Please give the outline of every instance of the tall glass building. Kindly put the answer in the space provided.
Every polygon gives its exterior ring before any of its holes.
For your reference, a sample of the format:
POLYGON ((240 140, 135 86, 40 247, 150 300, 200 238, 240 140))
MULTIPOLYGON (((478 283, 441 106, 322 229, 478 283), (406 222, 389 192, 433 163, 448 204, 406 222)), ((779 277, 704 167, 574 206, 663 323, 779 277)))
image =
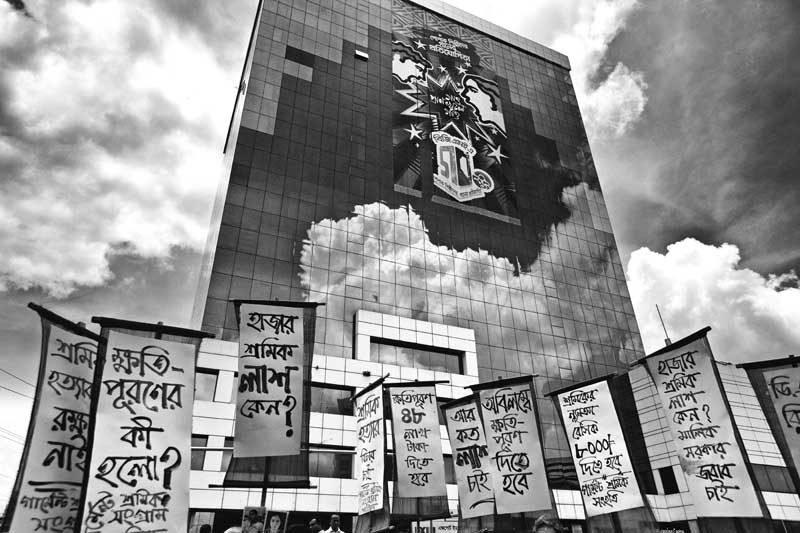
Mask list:
MULTIPOLYGON (((229 173, 218 191, 194 320, 220 340, 205 343, 198 383, 192 505, 199 513, 240 509, 242 503, 258 503, 252 494, 216 487, 230 452, 237 327, 231 298, 320 301, 314 358, 315 376, 312 422, 312 471, 317 466, 320 487, 315 494, 293 491, 270 493, 268 504, 279 510, 353 513, 355 488, 350 488, 353 421, 342 398, 369 381, 362 373, 391 373, 395 379, 444 378, 451 382, 436 392, 443 400, 458 397, 474 382, 534 374, 549 476, 554 488, 568 490, 574 477, 565 436, 551 401, 543 393, 579 381, 624 370, 644 354, 621 264, 570 76, 569 60, 559 53, 434 0, 263 0, 258 9, 226 146, 229 173)), ((556 497, 558 505, 580 507, 579 496, 556 497)))
MULTIPOLYGON (((321 301, 314 353, 331 357, 354 358, 354 316, 359 309, 473 330, 481 381, 536 373, 539 391, 626 369, 628 363, 644 355, 623 272, 571 81, 567 57, 437 2, 408 2, 401 0, 265 1, 251 45, 227 148, 233 164, 213 221, 205 274, 197 304, 203 329, 226 341, 238 338, 232 298, 321 301)), ((373 360, 445 369, 448 363, 403 349, 374 348, 373 360)), ((563 456, 566 445, 557 431, 546 432, 546 447, 563 456)), ((540 411, 546 423, 555 423, 555 411, 544 401, 540 411)))

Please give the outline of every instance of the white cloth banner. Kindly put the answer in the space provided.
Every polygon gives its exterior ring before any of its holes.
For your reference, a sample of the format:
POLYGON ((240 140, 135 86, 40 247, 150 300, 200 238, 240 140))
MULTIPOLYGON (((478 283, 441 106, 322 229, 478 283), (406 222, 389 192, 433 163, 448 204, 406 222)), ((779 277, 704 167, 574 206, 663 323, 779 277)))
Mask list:
POLYGON ((85 464, 91 393, 97 350, 96 342, 63 329, 55 324, 43 321, 47 342, 42 354, 40 381, 37 388, 38 404, 29 441, 27 458, 9 531, 13 533, 29 533, 33 531, 59 531, 70 532, 75 531, 85 464))
POLYGON ((735 436, 733 425, 716 376, 711 354, 704 337, 661 354, 646 358, 647 368, 656 386, 678 453, 681 466, 685 472, 697 517, 761 517, 762 513, 757 496, 735 436))
POLYGON ((409 382, 408 385, 388 387, 392 418, 392 425, 397 474, 398 496, 403 497, 424 497, 445 496, 447 493, 435 388, 434 385, 419 386, 409 382))
POLYGON ((359 493, 358 514, 361 515, 384 508, 384 476, 385 438, 383 395, 383 387, 379 385, 356 398, 354 402, 354 411, 356 418, 357 439, 355 452, 356 458, 356 476, 359 486, 359 493))
POLYGON ((482 412, 490 460, 494 462, 497 474, 491 476, 498 514, 546 510, 552 508, 538 427, 534 409, 531 381, 527 381, 479 391, 482 412))
POLYGON ((579 482, 586 513, 589 517, 645 506, 641 494, 607 381, 603 381, 559 394, 557 400, 562 416, 579 482))
POLYGON ((93 452, 81 533, 127 533, 131 531, 158 531, 166 533, 183 533, 187 530, 193 399, 196 349, 194 345, 147 338, 110 331, 101 390, 98 401, 93 452))
POLYGON ((304 308, 265 304, 242 303, 240 307, 239 372, 234 447, 234 457, 286 456, 299 454, 301 442, 301 415, 304 409, 303 397, 304 336, 303 325, 304 308))
POLYGON ((800 404, 797 399, 800 395, 800 368, 787 365, 782 368, 763 370, 763 377, 767 386, 768 398, 772 404, 779 422, 773 431, 782 433, 786 442, 786 446, 796 469, 800 469, 800 404))
POLYGON ((494 514, 494 493, 491 477, 497 474, 494 463, 489 457, 487 442, 476 399, 472 397, 464 403, 460 403, 447 407, 444 412, 453 458, 454 470, 458 488, 461 517, 466 519, 494 514))

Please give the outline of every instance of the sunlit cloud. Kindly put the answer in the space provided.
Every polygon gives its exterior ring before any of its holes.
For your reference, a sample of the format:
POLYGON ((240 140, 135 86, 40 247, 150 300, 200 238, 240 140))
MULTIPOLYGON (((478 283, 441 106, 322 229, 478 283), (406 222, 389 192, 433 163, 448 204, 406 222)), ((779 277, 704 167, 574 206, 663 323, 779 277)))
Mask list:
POLYGON ((0 290, 42 288, 55 297, 64 297, 79 287, 102 286, 113 277, 109 262, 118 253, 168 261, 175 246, 198 250, 204 246, 211 200, 222 173, 222 147, 239 65, 224 63, 206 34, 181 27, 181 23, 147 4, 107 0, 90 4, 74 1, 51 4, 34 20, 15 15, 7 5, 0 5, 0 55, 8 57, 0 92, 6 96, 0 104, 0 163, 4 178, 0 185, 0 194, 15 201, 0 204, 0 290))
POLYGON ((724 361, 739 362, 786 356, 797 351, 800 344, 800 292, 797 275, 793 272, 765 277, 749 269, 741 267, 739 250, 735 245, 725 244, 719 246, 707 245, 694 239, 685 239, 668 246, 665 255, 643 248, 633 252, 628 266, 629 283, 632 299, 641 325, 644 344, 648 351, 653 351, 663 346, 664 334, 654 305, 659 305, 670 337, 675 340, 706 326, 713 327, 709 337, 716 357, 724 361))
MULTIPOLYGON (((504 257, 496 257, 482 248, 458 250, 432 243, 423 219, 410 206, 395 208, 377 202, 356 207, 351 216, 337 220, 325 219, 311 225, 301 253, 301 282, 310 300, 326 302, 319 316, 333 318, 325 321, 325 332, 316 339, 324 353, 326 343, 333 346, 351 343, 351 327, 344 321, 346 295, 353 295, 369 309, 385 313, 443 323, 445 317, 457 318, 462 325, 475 328, 480 343, 482 324, 500 325, 504 328, 490 328, 482 339, 487 344, 532 355, 532 360, 523 355, 505 359, 513 364, 527 361, 528 368, 507 368, 513 372, 539 372, 551 378, 567 380, 588 369, 583 365, 594 358, 612 365, 629 361, 639 347, 637 335, 629 336, 626 329, 636 330, 636 324, 624 315, 590 307, 599 290, 606 290, 607 279, 618 275, 613 266, 619 260, 603 254, 617 254, 612 247, 597 251, 598 257, 585 257, 577 267, 588 274, 583 280, 569 279, 560 266, 570 261, 560 256, 555 229, 540 255, 549 259, 546 267, 540 260, 531 265, 519 265, 504 257), (567 368, 551 367, 544 356, 563 356, 567 354, 575 359, 567 368), (574 320, 566 319, 573 310, 567 310, 570 300, 581 308, 574 320), (583 322, 608 323, 608 327, 587 326, 583 322), (501 331, 502 338, 487 337, 501 331), (557 293, 563 300, 546 297, 557 293), (592 317, 581 314, 591 309, 592 317)), ((564 191, 563 201, 576 210, 578 200, 597 193, 582 184, 564 191)), ((570 234, 571 219, 558 227, 562 235, 570 234)), ((480 366, 490 366, 485 353, 480 366)))

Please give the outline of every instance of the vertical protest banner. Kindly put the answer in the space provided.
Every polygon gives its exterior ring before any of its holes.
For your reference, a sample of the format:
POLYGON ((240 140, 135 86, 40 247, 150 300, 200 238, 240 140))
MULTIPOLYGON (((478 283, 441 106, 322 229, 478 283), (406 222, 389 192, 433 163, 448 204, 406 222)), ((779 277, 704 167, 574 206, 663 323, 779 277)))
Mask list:
POLYGON ((385 447, 385 433, 383 391, 383 377, 359 392, 354 397, 354 412, 356 420, 356 446, 355 453, 356 465, 355 472, 359 488, 358 501, 358 516, 384 509, 386 488, 384 471, 385 447))
POLYGON ((467 519, 494 514, 495 500, 491 477, 497 474, 494 463, 490 458, 484 428, 480 416, 477 398, 474 394, 445 404, 442 408, 446 423, 454 462, 454 471, 458 488, 461 517, 467 519))
POLYGON ((538 426, 532 375, 470 386, 479 393, 479 404, 485 430, 490 460, 494 462, 497 475, 491 475, 497 513, 502 514, 548 510, 553 508, 546 475, 540 432, 538 426))
POLYGON ((763 517, 763 511, 740 446, 740 441, 724 395, 706 335, 710 328, 705 328, 644 358, 647 370, 654 382, 672 434, 698 517, 763 517))
POLYGON ((785 358, 762 361, 737 365, 739 367, 745 369, 790 473, 796 487, 800 487, 800 476, 797 471, 800 467, 800 358, 790 356, 785 358))
POLYGON ((264 502, 267 488, 306 488, 310 487, 309 468, 309 453, 311 386, 311 366, 313 359, 317 307, 324 304, 316 302, 293 301, 233 300, 240 332, 239 347, 239 381, 237 385, 237 406, 233 455, 226 470, 223 487, 261 488, 264 502), (266 442, 273 442, 277 445, 272 448, 266 442))
POLYGON ((33 531, 75 531, 88 450, 88 431, 93 384, 95 380, 98 345, 104 341, 100 336, 32 302, 29 307, 38 313, 41 320, 42 338, 38 377, 30 423, 20 466, 6 513, 3 530, 13 533, 29 533, 33 531))
POLYGON ((393 439, 397 473, 397 492, 400 497, 428 498, 447 495, 435 386, 435 382, 417 382, 415 383, 396 383, 384 385, 388 392, 392 418, 393 439))
POLYGON ((93 449, 90 457, 85 500, 82 511, 80 533, 126 533, 133 530, 172 533, 185 532, 187 528, 189 504, 189 484, 194 377, 196 360, 200 339, 211 335, 196 331, 155 324, 150 324, 95 317, 93 321, 101 324, 106 343, 100 358, 104 362, 93 430, 93 449))
POLYGON ((557 405, 567 436, 573 461, 577 474, 586 515, 592 517, 646 506, 637 480, 618 416, 609 387, 608 377, 583 384, 579 384, 551 393, 557 405))
POLYGON ((299 454, 301 446, 300 416, 304 409, 304 373, 305 361, 303 308, 283 302, 243 302, 237 302, 237 315, 239 319, 239 379, 237 391, 234 457, 290 456, 299 454))

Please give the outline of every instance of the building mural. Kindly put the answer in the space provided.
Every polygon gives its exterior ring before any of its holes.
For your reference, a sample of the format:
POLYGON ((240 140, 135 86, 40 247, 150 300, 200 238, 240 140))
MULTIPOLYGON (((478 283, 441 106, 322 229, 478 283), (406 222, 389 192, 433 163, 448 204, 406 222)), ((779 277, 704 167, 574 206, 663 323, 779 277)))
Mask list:
POLYGON ((433 193, 484 209, 511 216, 516 215, 515 189, 505 172, 510 160, 500 86, 494 79, 496 75, 487 65, 491 56, 490 45, 485 38, 476 39, 463 32, 461 38, 453 35, 447 25, 415 26, 407 18, 414 19, 415 10, 401 7, 395 14, 392 39, 394 178, 400 187, 423 191, 423 182, 431 179, 436 189, 433 193), (432 161, 432 171, 428 172, 422 161, 429 153, 432 161))

